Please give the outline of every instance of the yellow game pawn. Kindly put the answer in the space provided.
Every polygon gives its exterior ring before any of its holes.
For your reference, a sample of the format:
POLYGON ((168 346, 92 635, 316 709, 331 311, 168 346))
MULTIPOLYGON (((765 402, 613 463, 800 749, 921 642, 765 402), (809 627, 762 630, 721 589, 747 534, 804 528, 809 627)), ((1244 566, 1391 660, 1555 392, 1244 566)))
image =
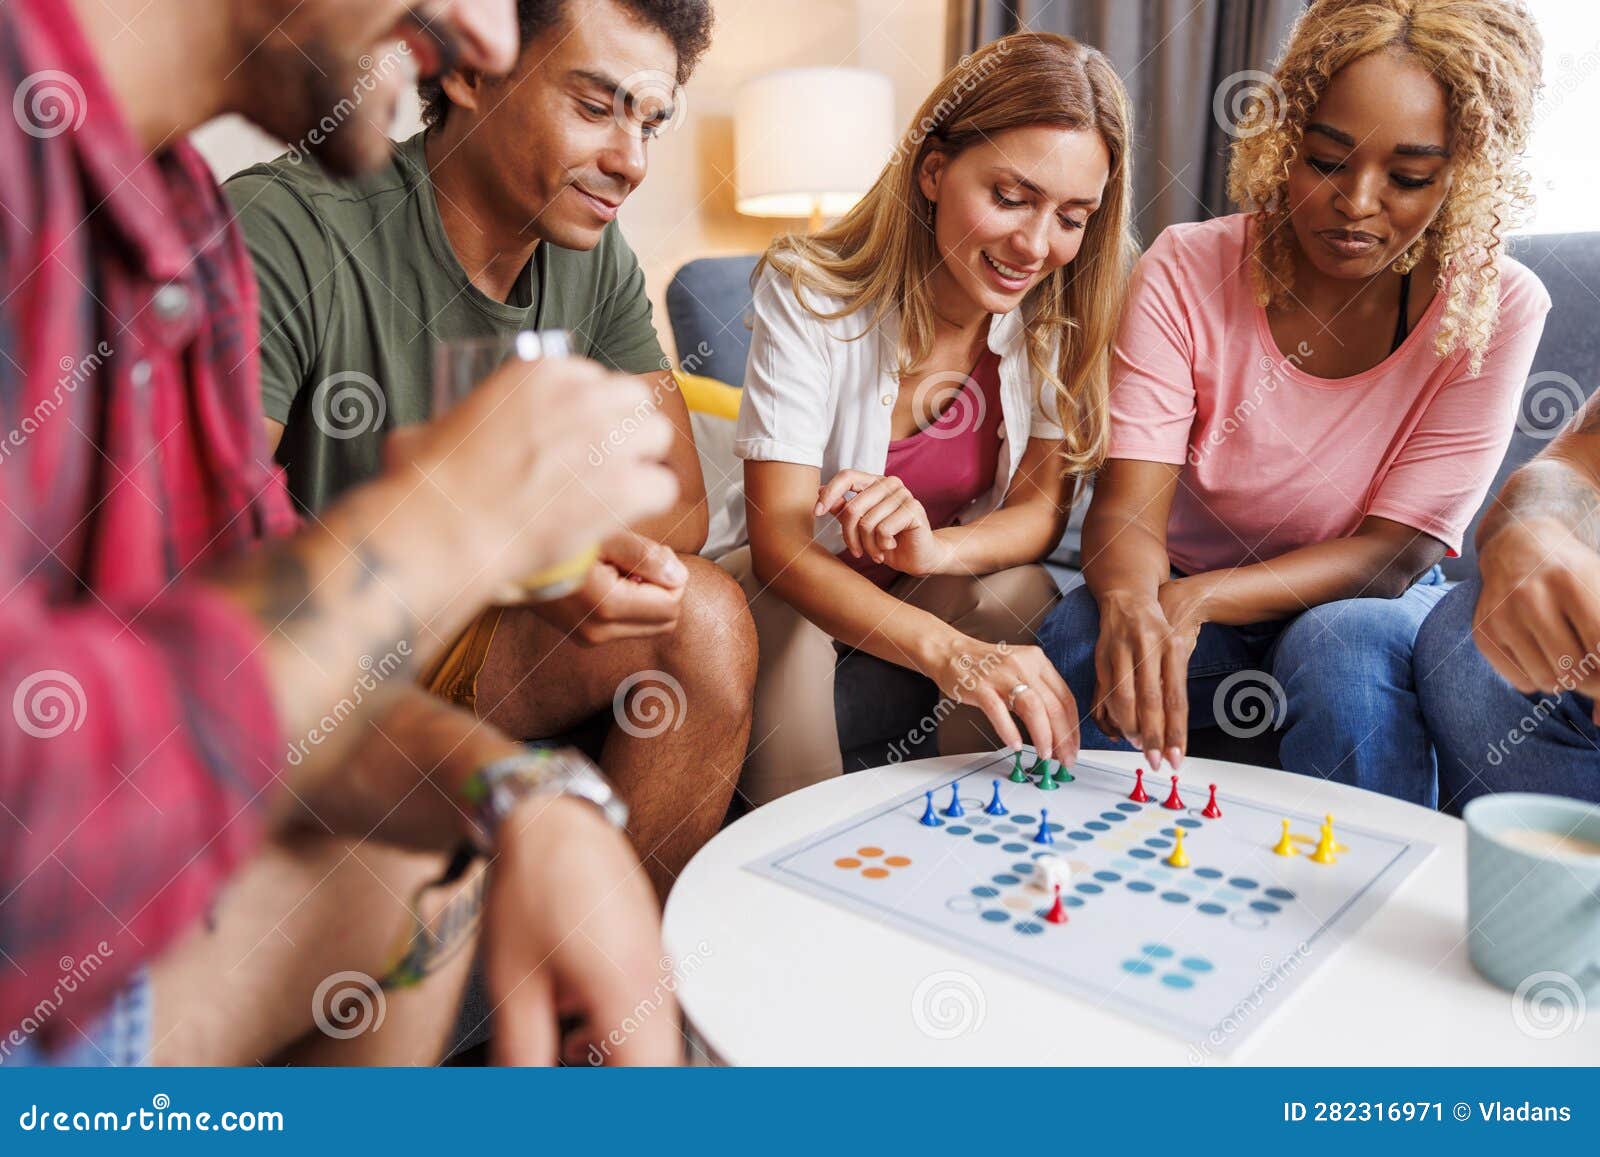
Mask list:
POLYGON ((1332 864, 1336 862, 1334 855, 1335 846, 1332 827, 1332 817, 1329 813, 1321 826, 1320 837, 1316 848, 1310 856, 1312 862, 1320 864, 1332 864))
POLYGON ((1171 853, 1164 861, 1167 865, 1176 868, 1185 868, 1190 865, 1190 861, 1186 854, 1184 847, 1184 828, 1174 828, 1175 845, 1171 853))
POLYGON ((1299 849, 1293 842, 1290 835, 1290 820, 1286 818, 1282 820, 1282 834, 1280 840, 1272 850, 1276 854, 1283 856, 1294 856, 1299 854, 1299 849))

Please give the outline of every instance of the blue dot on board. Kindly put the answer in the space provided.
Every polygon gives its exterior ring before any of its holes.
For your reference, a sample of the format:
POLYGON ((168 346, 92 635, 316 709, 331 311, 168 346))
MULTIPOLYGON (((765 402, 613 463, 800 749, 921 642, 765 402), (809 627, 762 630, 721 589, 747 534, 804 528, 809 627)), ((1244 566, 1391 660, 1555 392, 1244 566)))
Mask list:
POLYGON ((999 842, 999 837, 991 833, 980 833, 974 837, 974 842, 986 845, 991 845, 999 842))
POLYGON ((1129 849, 1128 855, 1136 859, 1145 860, 1155 859, 1155 853, 1149 849, 1143 848, 1129 849))
POLYGON ((1192 829, 1199 829, 1202 825, 1201 821, 1190 818, 1185 818, 1175 821, 1176 826, 1192 829))
POLYGON ((980 813, 967 816, 966 823, 973 826, 980 826, 987 825, 990 821, 988 816, 980 813))
POLYGON ((1014 924, 1015 930, 1019 933, 1027 935, 1037 935, 1043 931, 1043 925, 1033 921, 1019 921, 1014 924))
POLYGON ((1097 832, 1104 832, 1110 830, 1110 825, 1100 821, 1088 821, 1083 825, 1085 829, 1097 832))
POLYGON ((1141 805, 1130 802, 1123 802, 1116 805, 1118 810, 1127 813, 1134 813, 1139 811, 1141 805))
POLYGON ((1208 879, 1217 879, 1223 877, 1223 871, 1214 868, 1204 867, 1195 869, 1195 875, 1201 878, 1208 879))
POLYGON ((1228 880, 1229 885, 1234 888, 1246 891, 1255 889, 1260 885, 1254 880, 1249 878, 1239 877, 1235 877, 1228 880))
POLYGON ((1003 910, 987 910, 982 913, 982 918, 990 923, 1007 922, 1011 919, 1009 913, 1003 910))
POLYGON ((1250 907, 1254 910, 1264 913, 1273 914, 1280 912, 1282 908, 1277 904, 1269 901, 1261 900, 1251 902, 1250 907))
POLYGON ((1148 974, 1154 971, 1153 966, 1146 961, 1138 960, 1127 960, 1122 963, 1123 970, 1131 974, 1138 975, 1148 974))
POLYGON ((1227 902, 1237 902, 1243 900, 1243 895, 1240 893, 1231 889, 1219 889, 1214 892, 1214 897, 1219 900, 1227 902))
POLYGON ((995 824, 994 830, 999 833, 1006 834, 1010 834, 1014 833, 1018 830, 1014 825, 1007 823, 995 824))
POLYGON ((1176 839, 1176 829, 1169 827, 1170 828, 1161 829, 1160 834, 1170 839, 1176 839))
POLYGON ((1096 895, 1102 893, 1104 889, 1100 885, 1088 882, 1076 884, 1074 889, 1081 894, 1090 895, 1096 895))
POLYGON ((1185 893, 1174 891, 1168 891, 1161 894, 1161 898, 1165 901, 1173 903, 1187 903, 1190 897, 1185 893))
POLYGON ((1113 883, 1120 881, 1121 877, 1119 873, 1107 870, 1102 870, 1094 873, 1094 878, 1102 882, 1113 883))
POLYGON ((1111 861, 1111 867, 1120 871, 1130 871, 1135 869, 1139 866, 1136 860, 1125 857, 1120 857, 1111 861))
POLYGON ((1155 886, 1145 881, 1131 881, 1128 885, 1129 890, 1140 893, 1148 893, 1155 891, 1155 886))
POLYGON ((1101 813, 1101 819, 1113 822, 1125 822, 1126 818, 1123 813, 1111 811, 1101 813))
POLYGON ((1083 907, 1084 901, 1079 896, 1063 896, 1063 905, 1070 907, 1083 907))
POLYGON ((1002 850, 1012 854, 1020 854, 1027 851, 1027 845, 1019 843, 1011 842, 1002 845, 1002 850))
POLYGON ((1158 837, 1153 837, 1146 840, 1145 843, 1148 847, 1162 849, 1168 848, 1172 845, 1171 841, 1167 839, 1158 837))
POLYGON ((1093 840, 1094 836, 1090 833, 1082 831, 1074 831, 1068 834, 1070 839, 1081 842, 1088 842, 1093 840))
POLYGON ((999 874, 992 877, 993 883, 1003 885, 1015 885, 1021 882, 1017 876, 1009 874, 999 874))
POLYGON ((1175 953, 1173 949, 1165 945, 1157 943, 1152 943, 1142 946, 1141 950, 1147 957, 1155 959, 1164 959, 1172 957, 1175 953))
POLYGON ((1208 915, 1220 915, 1226 913, 1226 908, 1222 905, 1211 902, 1205 902, 1197 905, 1195 910, 1208 915))
POLYGON ((1162 976, 1161 981, 1164 985, 1176 989, 1185 990, 1193 987, 1194 982, 1191 977, 1178 973, 1170 973, 1162 976))
POLYGON ((1018 826, 1010 829, 1014 831, 1019 829, 1021 825, 1031 824, 1036 822, 1036 817, 1029 815, 1013 814, 1011 818, 1013 824, 1018 826))
POLYGON ((1279 887, 1271 887, 1264 890, 1264 895, 1273 899, 1285 902, 1291 901, 1295 899, 1295 893, 1287 889, 1279 887))
POLYGON ((1030 862, 1020 862, 1012 865, 1012 871, 1016 873, 1025 875, 1031 873, 1035 870, 1035 865, 1030 862))
POLYGON ((964 836, 971 833, 971 828, 961 825, 952 825, 947 828, 948 834, 959 836, 964 836))
POLYGON ((1199 957, 1186 957, 1181 962, 1182 967, 1191 971, 1202 973, 1211 971, 1214 967, 1209 960, 1199 957))
POLYGON ((971 891, 973 895, 982 898, 991 898, 999 895, 999 889, 986 885, 973 887, 971 891))

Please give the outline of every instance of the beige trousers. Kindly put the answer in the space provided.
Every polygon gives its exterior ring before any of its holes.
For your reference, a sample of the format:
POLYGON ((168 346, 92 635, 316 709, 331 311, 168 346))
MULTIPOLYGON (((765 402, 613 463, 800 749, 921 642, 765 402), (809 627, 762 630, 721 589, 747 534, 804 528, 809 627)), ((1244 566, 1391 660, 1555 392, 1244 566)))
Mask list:
MULTIPOLYGON (((748 599, 758 635, 759 656, 750 747, 738 789, 755 807, 843 772, 834 708, 834 671, 839 655, 834 639, 774 593, 761 588, 754 575, 748 546, 723 557, 718 563, 741 583, 748 599)), ((986 642, 1036 645, 1036 631, 1059 596, 1055 581, 1042 565, 1029 564, 982 576, 903 576, 888 589, 889 593, 940 618, 964 634, 986 642)), ((999 744, 981 711, 958 706, 939 722, 939 746, 943 754, 991 750, 999 744)))

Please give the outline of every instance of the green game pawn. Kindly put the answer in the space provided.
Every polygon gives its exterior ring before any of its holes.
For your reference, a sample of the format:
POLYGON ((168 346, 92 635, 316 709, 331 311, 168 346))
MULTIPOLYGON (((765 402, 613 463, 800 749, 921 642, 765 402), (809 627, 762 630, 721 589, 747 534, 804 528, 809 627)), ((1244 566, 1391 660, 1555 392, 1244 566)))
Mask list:
POLYGON ((1074 782, 1076 777, 1070 772, 1064 763, 1057 764, 1056 780, 1058 784, 1066 784, 1074 782))
POLYGON ((1037 785, 1040 790, 1047 791, 1057 790, 1059 785, 1053 777, 1053 771, 1055 767, 1054 761, 1049 759, 1039 760, 1037 765, 1042 765, 1042 772, 1041 777, 1037 785))
POLYGON ((1019 751, 1014 754, 1014 763, 1013 768, 1008 778, 1011 782, 1018 783, 1025 783, 1029 782, 1029 778, 1022 768, 1022 752, 1019 751))

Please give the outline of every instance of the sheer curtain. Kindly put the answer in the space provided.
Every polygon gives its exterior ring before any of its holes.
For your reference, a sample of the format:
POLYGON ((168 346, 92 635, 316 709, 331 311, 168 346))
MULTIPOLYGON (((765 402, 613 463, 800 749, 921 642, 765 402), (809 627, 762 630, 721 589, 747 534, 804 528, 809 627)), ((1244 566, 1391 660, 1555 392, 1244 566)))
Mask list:
POLYGON ((1251 71, 1268 71, 1295 17, 1304 9, 1306 0, 951 0, 949 46, 951 60, 996 37, 1022 29, 1067 34, 1105 51, 1122 75, 1134 106, 1136 227, 1145 245, 1169 224, 1201 219, 1230 211, 1225 191, 1229 126, 1251 71))

